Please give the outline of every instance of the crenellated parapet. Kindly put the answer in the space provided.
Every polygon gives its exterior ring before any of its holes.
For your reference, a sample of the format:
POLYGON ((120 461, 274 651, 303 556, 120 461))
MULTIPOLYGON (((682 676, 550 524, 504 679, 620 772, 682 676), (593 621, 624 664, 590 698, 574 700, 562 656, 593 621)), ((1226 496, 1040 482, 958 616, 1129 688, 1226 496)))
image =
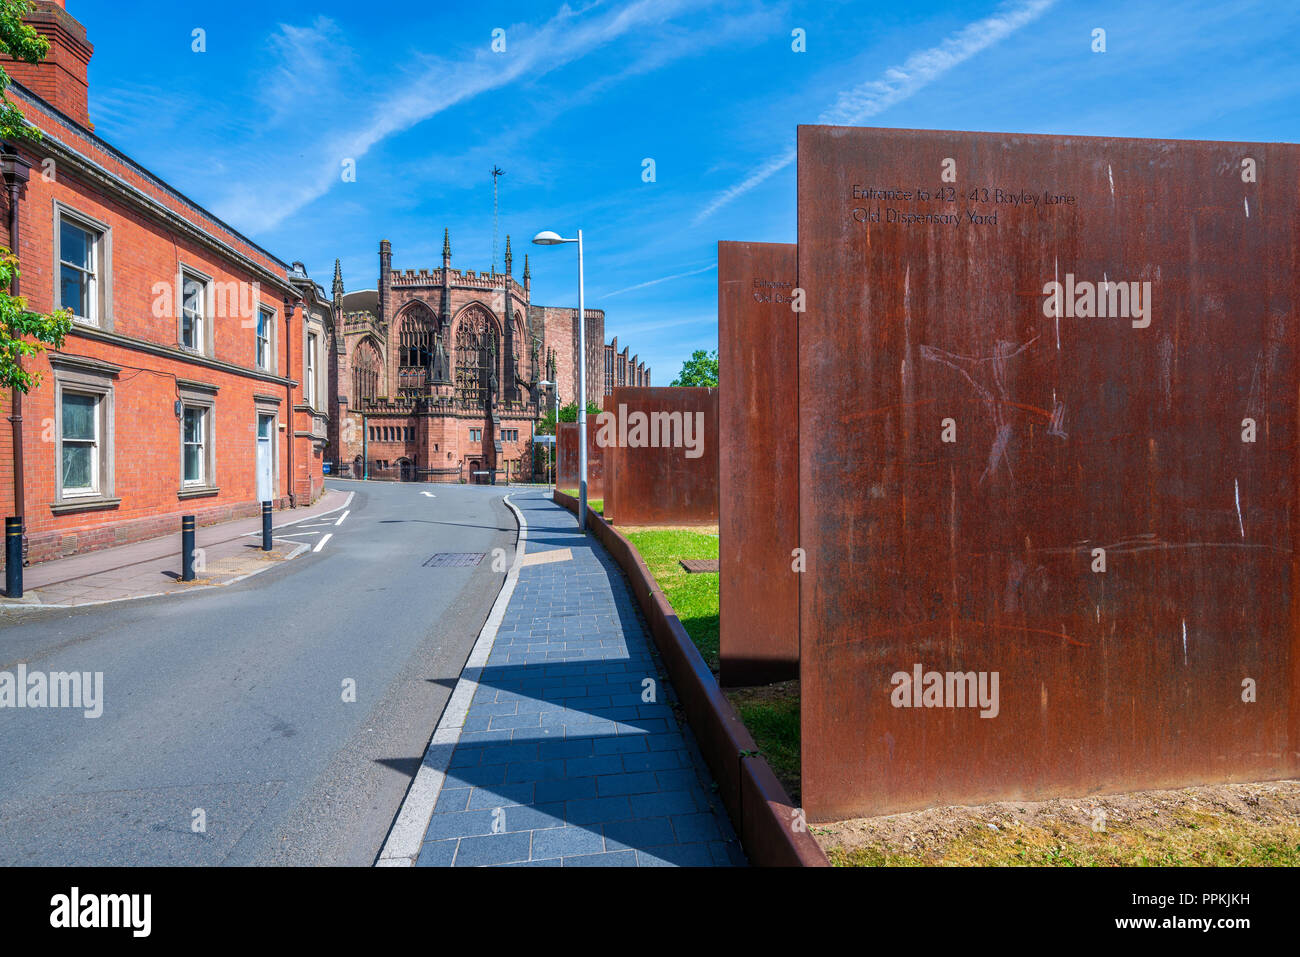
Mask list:
POLYGON ((504 287, 512 294, 522 299, 526 298, 527 291, 524 285, 508 273, 443 268, 445 269, 394 270, 390 273, 389 284, 392 289, 436 288, 444 286, 482 290, 498 290, 504 287))
POLYGON ((369 330, 379 328, 380 323, 377 317, 370 311, 351 311, 342 313, 342 321, 345 332, 357 330, 369 330))

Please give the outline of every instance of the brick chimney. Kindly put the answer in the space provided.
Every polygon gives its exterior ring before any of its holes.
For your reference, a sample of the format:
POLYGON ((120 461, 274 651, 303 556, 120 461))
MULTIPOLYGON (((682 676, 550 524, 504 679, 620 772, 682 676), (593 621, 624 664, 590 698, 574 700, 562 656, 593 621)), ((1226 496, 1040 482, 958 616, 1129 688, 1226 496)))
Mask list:
POLYGON ((87 90, 88 86, 87 69, 94 47, 87 41, 85 27, 67 12, 64 0, 35 0, 25 21, 50 41, 49 53, 42 63, 32 64, 16 61, 7 56, 0 56, 0 62, 12 78, 87 128, 94 129, 88 118, 87 90))

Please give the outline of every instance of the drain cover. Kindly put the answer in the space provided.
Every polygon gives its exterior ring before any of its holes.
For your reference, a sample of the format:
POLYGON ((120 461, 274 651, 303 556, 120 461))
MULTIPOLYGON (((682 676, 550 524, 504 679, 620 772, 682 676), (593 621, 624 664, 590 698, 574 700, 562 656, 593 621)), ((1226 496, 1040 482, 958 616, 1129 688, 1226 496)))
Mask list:
POLYGON ((718 573, 720 570, 720 563, 719 559, 682 559, 678 561, 685 571, 689 573, 718 573))
POLYGON ((485 556, 485 553, 437 553, 423 563, 423 567, 465 567, 478 565, 485 556))

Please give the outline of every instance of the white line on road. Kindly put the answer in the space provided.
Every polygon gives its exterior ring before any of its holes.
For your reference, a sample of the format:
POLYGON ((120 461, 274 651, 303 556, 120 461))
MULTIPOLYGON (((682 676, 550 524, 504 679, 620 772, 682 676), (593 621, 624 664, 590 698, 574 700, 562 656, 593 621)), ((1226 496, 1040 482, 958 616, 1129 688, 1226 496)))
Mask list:
MULTIPOLYGON (((347 508, 355 495, 355 491, 350 491, 342 504, 314 515, 306 515, 299 518, 289 520, 272 527, 277 530, 301 523, 311 521, 334 513, 347 508)), ((261 530, 246 533, 239 537, 261 536, 261 530)))
POLYGON ((313 549, 313 552, 319 552, 326 543, 332 536, 332 533, 327 533, 320 540, 313 549))
POLYGON ((334 522, 335 526, 341 525, 350 513, 350 509, 348 509, 334 522))
POLYGON ((435 494, 423 490, 420 494, 425 497, 433 498, 437 496, 435 494))

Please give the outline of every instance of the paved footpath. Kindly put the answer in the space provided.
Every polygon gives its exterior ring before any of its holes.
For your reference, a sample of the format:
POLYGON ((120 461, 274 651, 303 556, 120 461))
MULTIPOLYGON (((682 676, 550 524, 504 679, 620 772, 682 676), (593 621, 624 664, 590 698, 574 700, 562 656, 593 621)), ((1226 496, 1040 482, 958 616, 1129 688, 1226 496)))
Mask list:
POLYGON ((673 714, 673 698, 642 617, 619 568, 592 536, 579 535, 573 514, 550 501, 549 493, 525 492, 511 496, 528 524, 526 551, 518 579, 457 740, 416 864, 421 866, 542 865, 557 866, 744 865, 744 857, 688 727, 673 714), (653 682, 654 701, 644 701, 647 678, 653 682))

